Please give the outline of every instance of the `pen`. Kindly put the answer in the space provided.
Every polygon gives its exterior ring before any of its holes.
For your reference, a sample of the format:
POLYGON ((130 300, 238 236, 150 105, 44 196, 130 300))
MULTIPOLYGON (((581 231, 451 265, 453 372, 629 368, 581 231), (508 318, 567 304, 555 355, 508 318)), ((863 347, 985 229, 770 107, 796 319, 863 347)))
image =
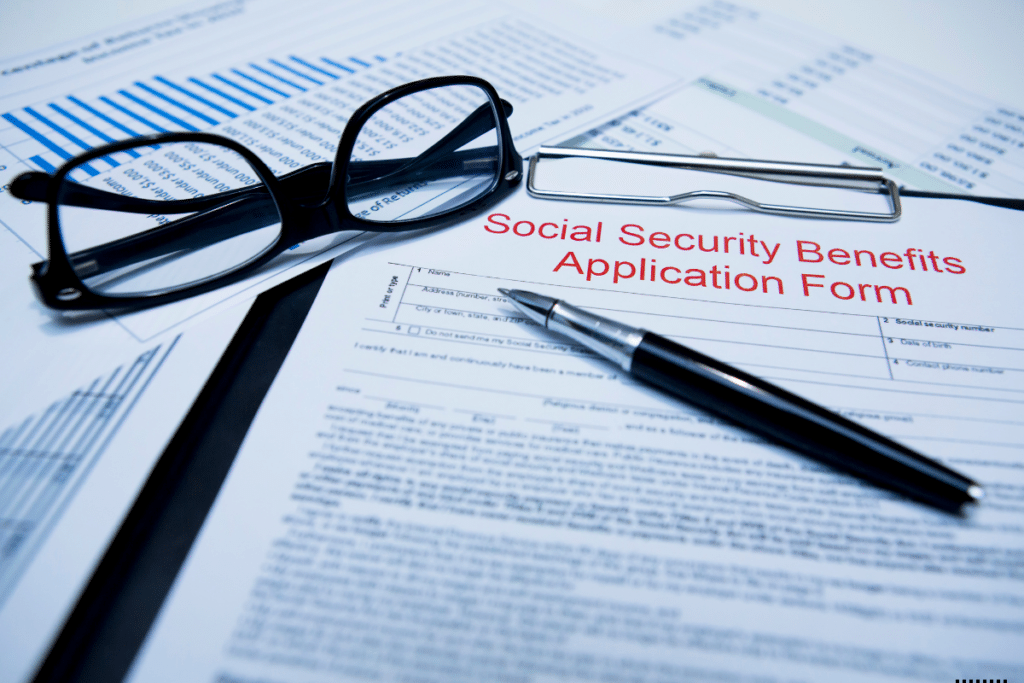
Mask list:
POLYGON ((551 330, 567 336, 619 366, 634 377, 776 442, 885 488, 951 512, 959 512, 965 504, 979 502, 985 496, 982 487, 966 477, 886 437, 781 388, 658 335, 599 316, 554 298, 522 290, 498 289, 531 320, 551 330))

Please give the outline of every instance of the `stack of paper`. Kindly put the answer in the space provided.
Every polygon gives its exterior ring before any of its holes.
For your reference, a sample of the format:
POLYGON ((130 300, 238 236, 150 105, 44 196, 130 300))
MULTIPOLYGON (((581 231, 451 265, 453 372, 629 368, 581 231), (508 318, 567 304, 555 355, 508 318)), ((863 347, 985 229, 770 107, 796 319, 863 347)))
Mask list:
MULTIPOLYGON (((485 214, 441 233, 383 240, 342 235, 326 253, 307 248, 253 279, 179 304, 82 324, 56 320, 29 299, 26 265, 46 257, 43 208, 0 195, 5 305, 18 333, 5 339, 3 432, 0 451, 0 509, 13 510, 0 571, 0 669, 10 681, 30 677, 144 478, 256 294, 330 257, 336 262, 131 673, 131 680, 865 680, 1011 679, 1024 673, 1024 592, 1019 585, 1024 546, 1020 525, 1024 321, 1011 296, 1024 285, 1016 262, 1024 227, 1018 213, 955 200, 907 199, 898 224, 799 220, 759 215, 728 204, 653 208, 539 201, 521 191, 485 214), (533 289, 665 335, 791 389, 982 481, 990 497, 968 516, 953 517, 876 490, 639 385, 593 355, 530 324, 496 291, 500 287, 533 289)), ((696 6, 635 31, 591 21, 583 38, 558 10, 543 18, 471 1, 277 5, 251 0, 174 14, 6 65, 0 150, 5 174, 46 169, 109 139, 180 128, 219 132, 260 151, 277 173, 333 152, 284 131, 340 128, 358 99, 408 80, 455 71, 486 77, 514 107, 510 123, 521 154, 545 144, 882 167, 899 184, 941 192, 1022 197, 1021 125, 1024 114, 790 22, 722 2, 696 6)), ((673 193, 676 175, 569 161, 549 168, 553 180, 579 191, 673 193)), ((824 202, 877 203, 879 195, 824 193, 824 202)), ((110 163, 85 182, 103 182, 124 170, 110 163)))
MULTIPOLYGON (((129 136, 181 130, 209 130, 242 142, 262 156, 276 173, 332 158, 348 114, 369 97, 401 83, 438 74, 471 73, 490 79, 516 108, 511 122, 519 150, 524 152, 560 133, 578 132, 648 101, 679 81, 675 75, 602 50, 582 38, 551 35, 539 19, 480 2, 404 2, 281 5, 255 0, 223 4, 203 4, 9 61, 2 69, 0 168, 4 186, 21 171, 51 171, 84 150, 129 136)), ((22 680, 33 671, 160 453, 205 382, 255 295, 368 239, 369 235, 342 234, 326 245, 304 245, 248 280, 180 303, 135 313, 66 318, 50 313, 34 300, 27 277, 31 264, 48 258, 45 206, 18 201, 5 192, 0 195, 0 280, 6 325, 0 381, 7 390, 0 399, 0 513, 5 519, 0 567, 0 639, 9 645, 0 665, 4 680, 22 680)), ((142 196, 155 190, 130 186, 124 175, 141 160, 111 157, 93 162, 81 182, 122 187, 142 196)))

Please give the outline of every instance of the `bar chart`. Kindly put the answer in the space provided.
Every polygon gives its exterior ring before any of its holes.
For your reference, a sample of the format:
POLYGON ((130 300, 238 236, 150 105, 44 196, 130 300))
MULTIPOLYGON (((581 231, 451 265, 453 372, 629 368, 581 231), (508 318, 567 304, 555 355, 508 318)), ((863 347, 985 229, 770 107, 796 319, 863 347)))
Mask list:
POLYGON ((149 349, 130 362, 117 368, 51 404, 48 408, 0 432, 0 606, 4 602, 95 463, 99 460, 177 342, 177 338, 169 343, 149 349))
MULTIPOLYGON (((200 131, 306 92, 311 89, 370 68, 388 60, 382 56, 333 58, 329 57, 306 58, 291 55, 251 62, 196 76, 169 78, 159 74, 144 80, 135 80, 105 94, 89 98, 70 94, 57 100, 5 113, 2 118, 25 136, 12 154, 40 170, 52 173, 61 163, 89 149, 123 138, 174 131, 200 131)), ((88 175, 97 175, 139 154, 130 151, 104 157, 82 168, 88 175)))

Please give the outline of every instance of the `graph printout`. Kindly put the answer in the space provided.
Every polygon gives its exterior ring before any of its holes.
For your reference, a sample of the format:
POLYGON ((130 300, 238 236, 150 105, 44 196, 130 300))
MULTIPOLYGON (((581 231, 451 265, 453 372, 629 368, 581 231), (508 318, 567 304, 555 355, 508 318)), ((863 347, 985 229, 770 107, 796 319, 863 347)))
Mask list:
POLYGON ((173 349, 174 341, 165 348, 158 346, 145 352, 129 364, 118 368, 50 406, 46 410, 0 432, 0 518, 4 521, 0 533, 0 609, 26 566, 74 492, 86 477, 96 459, 100 457, 166 357, 173 349))
POLYGON ((160 455, 237 329, 248 307, 240 306, 151 347, 83 383, 78 388, 34 412, 24 411, 0 429, 0 668, 0 681, 27 681, 47 651, 160 455))
POLYGON ((1024 534, 1019 523, 1024 489, 1024 311, 1017 305, 1024 220, 1019 213, 955 200, 909 200, 898 224, 783 219, 730 209, 648 208, 538 201, 521 194, 455 230, 367 251, 335 263, 133 671, 135 683, 192 679, 325 681, 343 678, 380 680, 885 681, 1012 679, 1024 675, 1024 534), (779 447, 634 381, 606 361, 528 321, 496 291, 500 287, 534 290, 661 334, 785 387, 962 471, 985 486, 987 500, 963 518, 925 508, 779 447), (972 232, 938 227, 984 225, 985 241, 972 232))

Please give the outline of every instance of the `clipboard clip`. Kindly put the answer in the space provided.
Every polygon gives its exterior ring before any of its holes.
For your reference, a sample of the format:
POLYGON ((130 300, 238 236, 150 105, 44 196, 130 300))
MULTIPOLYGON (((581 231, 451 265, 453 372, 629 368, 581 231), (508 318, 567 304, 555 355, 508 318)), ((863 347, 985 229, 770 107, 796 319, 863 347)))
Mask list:
POLYGON ((830 165, 627 151, 599 150, 542 146, 529 162, 527 190, 531 196, 544 199, 655 206, 671 206, 699 199, 715 199, 733 202, 757 212, 790 217, 887 222, 899 221, 902 212, 898 187, 893 181, 885 178, 880 168, 830 165), (732 192, 712 190, 695 190, 673 195, 653 196, 618 194, 588 193, 538 188, 536 184, 536 168, 541 159, 582 158, 634 163, 724 174, 760 180, 854 190, 884 194, 889 200, 890 211, 884 213, 792 206, 759 202, 732 192))

